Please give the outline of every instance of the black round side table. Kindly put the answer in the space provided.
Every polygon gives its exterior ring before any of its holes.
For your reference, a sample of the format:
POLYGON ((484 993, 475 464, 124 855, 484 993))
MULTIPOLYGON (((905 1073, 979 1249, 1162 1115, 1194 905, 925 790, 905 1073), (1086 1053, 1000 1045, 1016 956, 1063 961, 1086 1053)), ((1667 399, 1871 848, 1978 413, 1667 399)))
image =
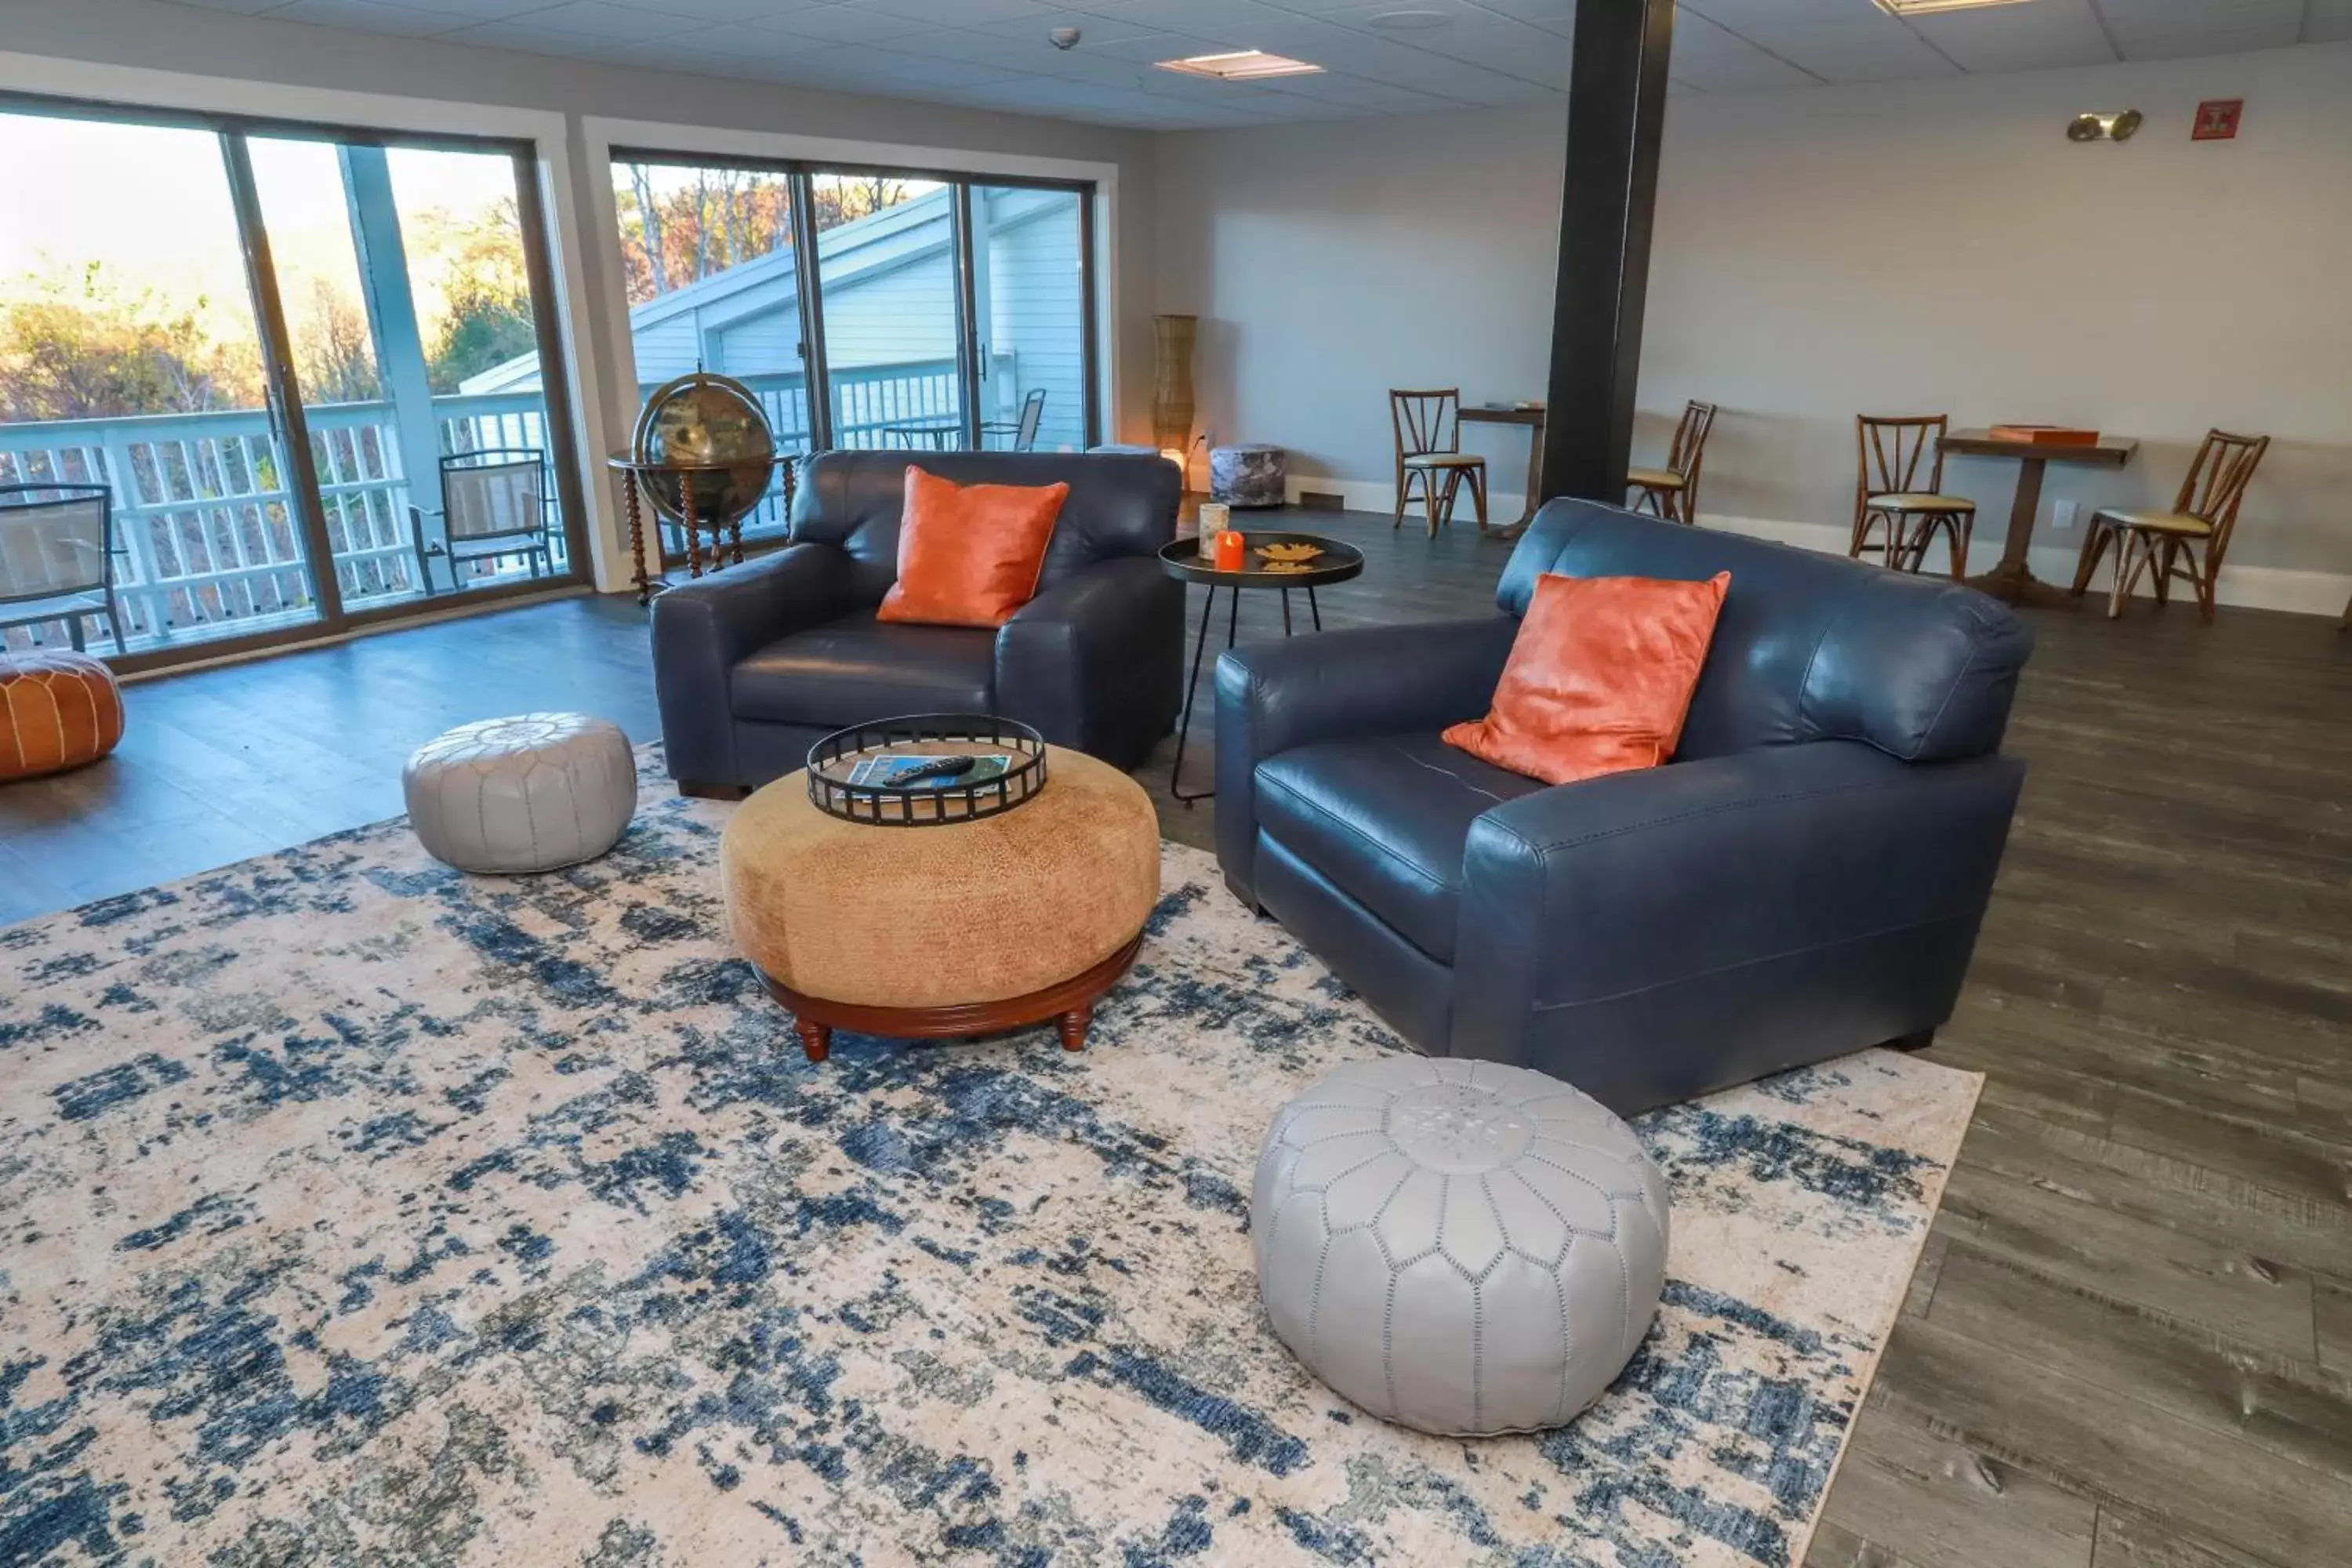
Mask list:
POLYGON ((1223 586, 1230 595, 1226 647, 1235 646, 1240 596, 1243 590, 1273 589, 1281 590, 1285 636, 1293 634, 1290 590, 1304 589, 1314 630, 1321 630, 1316 588, 1349 581, 1361 574, 1366 558, 1358 547, 1327 537, 1303 533, 1241 530, 1245 544, 1244 564, 1237 571, 1222 571, 1200 553, 1196 539, 1177 539, 1158 552, 1164 571, 1180 580, 1206 586, 1207 591, 1191 663, 1170 786, 1171 795, 1187 805, 1213 796, 1214 789, 1188 794, 1181 788, 1181 775, 1197 682, 1217 590, 1223 586), (1286 569, 1257 552, 1263 546, 1304 543, 1322 552, 1302 565, 1286 569))

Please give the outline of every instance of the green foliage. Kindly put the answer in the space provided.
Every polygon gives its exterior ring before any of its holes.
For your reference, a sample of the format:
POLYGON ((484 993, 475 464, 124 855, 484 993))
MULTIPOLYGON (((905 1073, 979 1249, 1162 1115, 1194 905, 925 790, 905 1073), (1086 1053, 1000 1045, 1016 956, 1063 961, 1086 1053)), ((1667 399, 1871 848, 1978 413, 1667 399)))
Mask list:
POLYGON ((148 291, 125 294, 93 260, 73 277, 28 279, 28 295, 0 306, 0 419, 10 422, 114 417, 259 406, 262 396, 257 349, 251 343, 222 343, 210 337, 199 318, 208 303, 200 297, 191 308, 175 312, 148 291))
POLYGON ((436 237, 447 250, 449 266, 445 285, 445 312, 426 350, 429 385, 436 395, 457 393, 463 380, 539 348, 519 216, 510 198, 436 237))

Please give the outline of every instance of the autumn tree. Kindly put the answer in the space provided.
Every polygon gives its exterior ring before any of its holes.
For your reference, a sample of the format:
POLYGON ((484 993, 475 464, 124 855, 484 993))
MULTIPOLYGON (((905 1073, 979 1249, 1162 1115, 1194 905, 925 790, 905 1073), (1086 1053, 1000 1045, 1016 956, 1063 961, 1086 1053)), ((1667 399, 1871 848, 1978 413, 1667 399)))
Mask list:
MULTIPOLYGON (((626 295, 633 307, 791 245, 791 201, 786 179, 757 171, 702 167, 664 182, 654 165, 625 164, 625 188, 615 187, 626 295)), ((813 182, 813 204, 819 234, 910 199, 908 182, 886 175, 817 175, 813 182)))
POLYGON ((9 422, 100 418, 257 406, 261 396, 257 351, 252 343, 222 343, 210 337, 200 318, 209 306, 203 297, 176 311, 160 303, 151 290, 127 295, 94 260, 66 279, 28 277, 26 295, 0 306, 0 419, 9 422))

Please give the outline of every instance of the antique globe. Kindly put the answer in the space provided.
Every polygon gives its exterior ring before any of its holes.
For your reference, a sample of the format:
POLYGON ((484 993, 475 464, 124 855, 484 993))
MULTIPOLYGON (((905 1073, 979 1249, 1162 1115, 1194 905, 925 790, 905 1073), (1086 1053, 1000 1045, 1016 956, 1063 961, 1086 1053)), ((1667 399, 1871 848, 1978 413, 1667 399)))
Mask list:
POLYGON ((774 439, 757 395, 739 381, 699 371, 667 383, 650 395, 639 416, 633 438, 633 455, 638 463, 654 467, 640 471, 648 498, 662 518, 682 524, 688 521, 689 501, 692 523, 704 529, 722 530, 753 510, 768 489, 774 458, 774 439), (659 471, 663 465, 677 465, 685 471, 659 471))

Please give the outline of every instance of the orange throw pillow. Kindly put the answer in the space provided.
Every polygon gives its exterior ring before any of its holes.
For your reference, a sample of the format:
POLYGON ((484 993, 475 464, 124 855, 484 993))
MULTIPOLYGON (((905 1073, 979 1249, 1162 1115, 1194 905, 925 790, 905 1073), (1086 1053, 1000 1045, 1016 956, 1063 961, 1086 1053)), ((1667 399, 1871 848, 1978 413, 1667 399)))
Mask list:
POLYGON ((1498 767, 1558 784, 1661 764, 1675 752, 1727 586, 1730 574, 1719 573, 1705 583, 1622 577, 1578 579, 1550 574, 1540 576, 1485 720, 1456 724, 1444 731, 1443 741, 1498 767))
POLYGON ((880 621, 997 628, 1034 595, 1053 531, 1069 488, 1065 482, 1044 487, 956 484, 911 465, 907 468, 896 580, 876 613, 880 621))

